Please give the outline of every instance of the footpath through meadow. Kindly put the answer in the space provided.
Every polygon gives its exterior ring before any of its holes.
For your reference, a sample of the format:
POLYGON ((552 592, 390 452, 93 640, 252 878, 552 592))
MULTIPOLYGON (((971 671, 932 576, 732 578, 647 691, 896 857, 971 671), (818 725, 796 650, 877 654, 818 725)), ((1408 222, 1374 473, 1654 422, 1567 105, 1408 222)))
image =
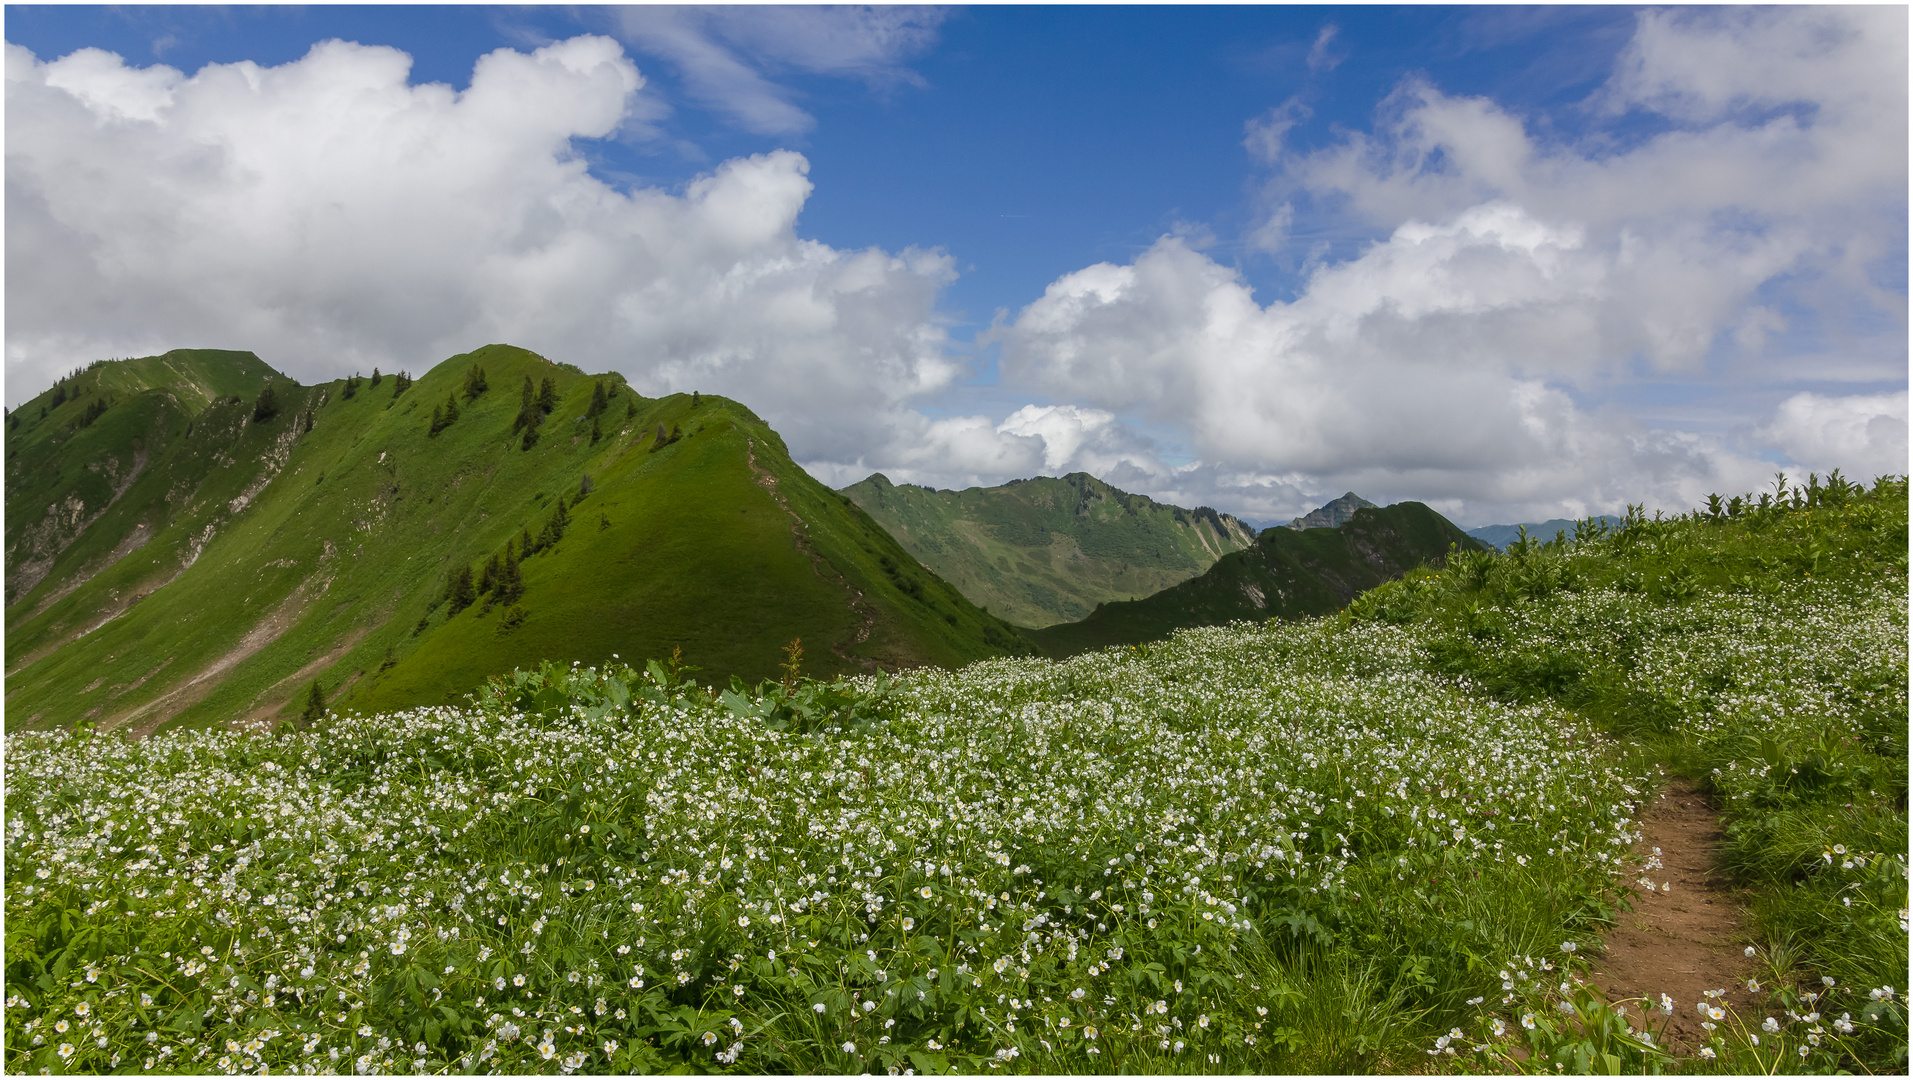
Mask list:
POLYGON ((1642 839, 1634 850, 1640 866, 1634 909, 1621 915, 1615 928, 1605 935, 1605 954, 1593 959, 1594 981, 1612 1003, 1627 1001, 1628 1020, 1637 1028, 1654 1029, 1664 1022, 1663 1041, 1676 1055, 1690 1056, 1709 1040, 1698 1005, 1712 1003, 1758 1025, 1762 995, 1747 988, 1756 963, 1743 952, 1751 935, 1745 899, 1720 866, 1719 854, 1724 835, 1717 809, 1689 780, 1675 777, 1642 814, 1642 839), (1662 993, 1673 999, 1673 1016, 1664 1018, 1658 1006, 1662 993))

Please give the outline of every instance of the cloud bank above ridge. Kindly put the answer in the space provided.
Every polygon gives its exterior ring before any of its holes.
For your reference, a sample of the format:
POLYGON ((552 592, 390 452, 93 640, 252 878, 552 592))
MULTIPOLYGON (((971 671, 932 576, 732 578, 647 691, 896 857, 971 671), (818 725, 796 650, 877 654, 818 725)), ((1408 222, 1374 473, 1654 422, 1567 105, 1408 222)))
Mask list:
POLYGON ((1063 276, 999 330, 1006 379, 1120 415, 1149 419, 1187 431, 1196 456, 1238 469, 1237 483, 1422 498, 1444 509, 1500 505, 1513 513, 1591 513, 1634 500, 1684 508, 1710 490, 1746 490, 1773 473, 1776 456, 1802 468, 1905 472, 1906 393, 1876 393, 1872 384, 1905 383, 1905 298, 1892 267, 1905 262, 1906 186, 1905 11, 1787 9, 1720 13, 1646 13, 1597 105, 1607 115, 1652 114, 1662 130, 1628 146, 1603 131, 1579 145, 1548 145, 1490 100, 1454 98, 1413 77, 1382 103, 1373 133, 1348 132, 1326 149, 1292 154, 1282 143, 1301 106, 1292 102, 1250 122, 1245 143, 1272 171, 1260 239, 1281 231, 1306 199, 1387 233, 1345 261, 1315 263, 1292 300, 1258 304, 1236 270, 1168 236, 1127 265, 1099 264, 1063 276), (1645 424, 1598 399, 1616 383, 1686 379, 1752 406, 1766 396, 1767 423, 1716 433, 1645 424), (1874 325, 1838 365, 1822 365, 1785 338, 1792 322, 1874 325), (1862 383, 1864 393, 1784 393, 1802 381, 1862 383))
POLYGON ((615 189, 592 175, 573 143, 616 133, 644 79, 614 40, 588 34, 525 53, 502 48, 478 60, 468 90, 408 83, 410 57, 393 49, 328 40, 285 66, 211 65, 190 77, 166 67, 130 68, 114 55, 88 49, 49 63, 8 45, 8 382, 14 402, 36 393, 58 373, 94 358, 205 344, 247 348, 308 382, 378 366, 417 369, 489 341, 510 341, 586 367, 615 367, 648 392, 697 387, 766 403, 789 438, 817 454, 844 456, 877 437, 896 400, 941 388, 956 374, 934 306, 938 288, 952 276, 950 258, 936 251, 841 251, 797 236, 796 218, 811 190, 805 158, 786 150, 726 161, 679 192, 615 189))
MULTIPOLYGON (((410 57, 398 50, 329 40, 282 66, 212 65, 190 75, 88 49, 48 62, 8 45, 8 399, 15 403, 86 360, 191 345, 242 347, 307 381, 378 366, 417 369, 487 341, 511 341, 590 369, 620 369, 646 392, 698 389, 742 398, 779 428, 812 473, 837 486, 881 469, 896 479, 951 487, 1081 469, 1154 497, 1281 521, 1349 488, 1381 500, 1420 498, 1468 523, 1610 511, 1626 500, 1683 508, 1708 491, 1759 487, 1777 467, 1904 472, 1907 449, 1905 282, 1906 185, 1905 10, 1768 9, 1643 14, 1606 87, 1582 106, 1587 132, 1566 139, 1543 119, 1409 77, 1378 105, 1372 125, 1308 150, 1290 145, 1307 107, 1293 100, 1244 125, 1262 213, 1244 235, 1304 265, 1291 296, 1260 301, 1240 271, 1186 236, 1166 235, 1126 264, 1098 263, 1063 274, 979 339, 1001 350, 1000 382, 980 394, 937 302, 957 263, 943 250, 841 249, 801 237, 797 220, 812 190, 807 159, 784 149, 725 161, 679 190, 615 186, 591 171, 593 140, 654 137, 659 101, 619 42, 593 35, 480 57, 467 90, 410 82, 410 57), (1331 220, 1372 239, 1352 251, 1300 250, 1289 234, 1298 220, 1331 220), (1642 401, 1675 386, 1697 407, 1642 401)), ((879 87, 915 78, 902 62, 933 44, 942 13, 773 27, 704 12, 646 9, 617 24, 630 46, 674 65, 689 93, 750 131, 800 134, 814 122, 777 73, 826 73, 879 87)), ((1317 40, 1325 73, 1361 46, 1326 30, 1317 40)))

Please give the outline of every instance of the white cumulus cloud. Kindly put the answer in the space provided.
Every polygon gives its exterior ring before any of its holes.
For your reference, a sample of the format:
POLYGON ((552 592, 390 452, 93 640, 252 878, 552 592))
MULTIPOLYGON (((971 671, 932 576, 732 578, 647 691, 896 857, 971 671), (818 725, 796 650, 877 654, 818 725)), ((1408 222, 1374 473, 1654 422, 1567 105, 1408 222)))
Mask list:
POLYGON ((645 391, 697 388, 747 399, 806 453, 846 460, 879 439, 905 400, 946 385, 956 374, 934 304, 955 271, 939 251, 840 250, 798 237, 794 225, 811 189, 805 158, 786 150, 724 162, 680 192, 616 188, 591 175, 578 142, 613 136, 638 113, 643 77, 615 40, 586 34, 527 53, 502 48, 478 60, 467 90, 409 82, 410 57, 395 49, 328 40, 291 64, 211 64, 191 76, 164 66, 137 68, 95 49, 44 62, 19 46, 7 45, 7 370, 10 401, 33 395, 60 372, 93 359, 195 345, 243 348, 308 382, 377 366, 416 370, 483 343, 505 340, 590 369, 620 369, 645 391))
POLYGON ((1852 479, 1864 481, 1885 473, 1906 474, 1908 463, 1908 392, 1902 391, 1890 394, 1830 396, 1807 392, 1797 393, 1784 400, 1760 435, 1801 467, 1825 473, 1839 467, 1852 479))
POLYGON ((1793 397, 1750 443, 1612 403, 1672 377, 1709 387, 1723 400, 1791 380, 1905 383, 1905 301, 1887 264, 1905 257, 1907 162, 1905 9, 1759 9, 1644 13, 1613 77, 1593 103, 1609 119, 1651 114, 1659 126, 1633 140, 1602 127, 1576 143, 1544 138, 1493 100, 1449 96, 1419 77, 1406 80, 1380 107, 1373 132, 1347 132, 1313 153, 1289 152, 1284 136, 1302 112, 1293 101, 1247 124, 1246 146, 1276 173, 1262 200, 1275 215, 1250 237, 1263 246, 1282 243, 1299 198, 1381 231, 1377 240, 1337 262, 1314 262, 1293 300, 1258 303, 1239 272, 1168 236, 1126 265, 1101 263, 1064 275, 996 331, 1006 379, 1137 422, 1184 430, 1200 463, 1162 481, 1187 490, 1198 482, 1221 498, 1294 491, 1329 497, 1351 487, 1374 498, 1416 497, 1471 519, 1600 512, 1634 501, 1681 509, 1708 492, 1757 487, 1773 449, 1802 464, 1905 470, 1904 396, 1793 397), (1823 366, 1826 343, 1790 344, 1787 335, 1799 321, 1847 328, 1845 360, 1823 366))

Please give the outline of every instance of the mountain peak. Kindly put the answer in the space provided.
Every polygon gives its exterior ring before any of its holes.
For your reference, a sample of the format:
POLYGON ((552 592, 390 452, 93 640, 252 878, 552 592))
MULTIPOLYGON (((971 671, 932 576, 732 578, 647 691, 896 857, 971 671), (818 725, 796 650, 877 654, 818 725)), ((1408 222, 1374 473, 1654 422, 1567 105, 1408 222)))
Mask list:
POLYGON ((1357 510, 1365 508, 1377 508, 1377 504, 1367 501, 1351 491, 1304 516, 1295 518, 1288 524, 1288 528, 1298 530, 1338 527, 1351 519, 1357 510))

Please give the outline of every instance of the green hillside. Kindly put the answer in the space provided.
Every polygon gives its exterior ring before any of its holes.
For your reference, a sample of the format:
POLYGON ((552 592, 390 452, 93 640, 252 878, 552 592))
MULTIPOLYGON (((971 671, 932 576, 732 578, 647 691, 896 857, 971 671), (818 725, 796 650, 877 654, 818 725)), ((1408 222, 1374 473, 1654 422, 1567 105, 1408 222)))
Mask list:
POLYGON ((68 377, 8 416, 6 427, 6 602, 9 608, 46 576, 70 589, 114 559, 118 543, 162 512, 170 484, 154 482, 150 468, 159 467, 196 417, 217 402, 233 396, 251 402, 268 379, 281 376, 251 354, 218 350, 178 350, 156 357, 98 363, 68 377), (97 518, 110 511, 119 519, 94 530, 97 518))
POLYGON ((1120 490, 1080 471, 1061 478, 1040 477, 999 486, 955 491, 892 483, 880 473, 843 490, 921 562, 961 590, 972 601, 1018 625, 1040 627, 1082 619, 1102 602, 1146 596, 1197 575, 1228 553, 1250 547, 1255 532, 1241 521, 1203 506, 1191 511, 1120 490))
POLYGON ((8 418, 6 707, 9 727, 63 725, 82 719, 143 732, 165 724, 269 723, 297 714, 315 678, 336 709, 388 709, 454 700, 493 674, 549 658, 589 662, 680 655, 707 680, 776 676, 786 643, 801 638, 803 671, 822 675, 963 661, 1029 650, 1015 629, 980 610, 910 557, 875 521, 796 467, 779 437, 743 405, 718 397, 640 398, 616 376, 593 376, 507 345, 449 358, 409 384, 391 375, 303 387, 243 353, 194 353, 97 365, 76 378, 82 392, 38 415, 57 387, 8 418), (486 561, 509 552, 523 595, 501 586, 461 609, 448 593, 460 567, 483 579, 486 561), (257 399, 270 376, 278 411, 260 419, 257 399), (77 424, 96 397, 95 379, 109 404, 84 427, 77 424), (523 414, 536 418, 531 446, 515 422, 523 414), (483 369, 487 389, 469 394, 471 372, 483 369))
POLYGON ((1263 531, 1252 548, 1223 557, 1200 576, 1139 600, 1105 603, 1081 621, 1028 632, 1045 652, 1061 657, 1109 645, 1131 644, 1164 638, 1177 629, 1275 617, 1291 619, 1337 611, 1362 592, 1426 563, 1442 561, 1452 545, 1470 552, 1483 547, 1423 503, 1406 501, 1383 508, 1360 508, 1343 526, 1300 530, 1277 526, 1263 531))

